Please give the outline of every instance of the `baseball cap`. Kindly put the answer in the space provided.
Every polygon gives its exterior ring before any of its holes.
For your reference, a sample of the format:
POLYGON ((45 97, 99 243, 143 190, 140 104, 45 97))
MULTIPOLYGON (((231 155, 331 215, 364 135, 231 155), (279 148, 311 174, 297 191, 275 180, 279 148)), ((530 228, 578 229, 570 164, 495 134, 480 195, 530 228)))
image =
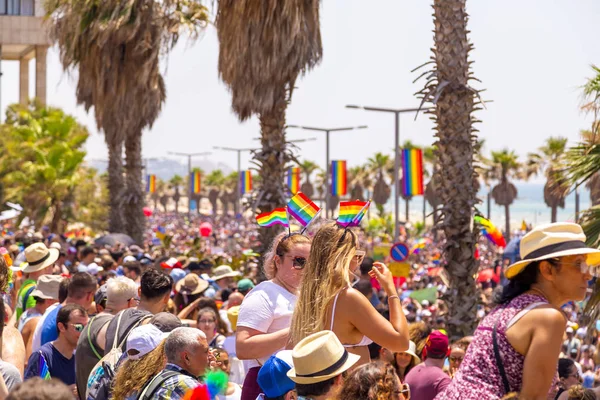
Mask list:
POLYGON ((293 363, 292 354, 292 350, 283 350, 271 356, 260 369, 258 373, 257 381, 261 389, 266 396, 270 398, 275 398, 284 395, 295 388, 295 383, 287 376, 287 372, 292 368, 293 363))
POLYGON ((134 256, 130 255, 126 256, 125 256, 123 260, 123 263, 132 262, 138 261, 137 260, 134 256))
POLYGON ((439 331, 432 331, 428 338, 427 338, 425 347, 427 351, 428 356, 434 356, 440 357, 445 355, 448 351, 448 346, 449 344, 448 337, 439 331))
POLYGON ((170 332, 175 329, 183 326, 182 322, 178 317, 173 314, 166 312, 159 312, 150 319, 149 324, 151 324, 158 328, 162 332, 170 332))
POLYGON ((127 356, 129 360, 137 360, 144 356, 159 346, 162 340, 166 338, 169 334, 162 331, 152 324, 146 324, 135 328, 132 330, 127 339, 127 356))
POLYGON ((173 278, 174 282, 175 283, 176 283, 182 279, 187 275, 186 271, 182 269, 172 269, 170 273, 170 276, 173 278))
POLYGON ((231 306, 227 311, 227 317, 231 325, 233 331, 237 330, 237 323, 240 307, 241 306, 231 306))
POLYGON ((238 291, 243 292, 247 292, 254 288, 255 286, 253 282, 249 279, 245 278, 240 280, 237 284, 238 291))
POLYGON ((104 284, 99 287, 96 291, 94 297, 94 301, 96 305, 100 305, 104 306, 106 305, 107 295, 107 284, 104 284))
POLYGON ((574 332, 573 328, 569 326, 569 327, 566 328, 566 333, 572 333, 574 332))

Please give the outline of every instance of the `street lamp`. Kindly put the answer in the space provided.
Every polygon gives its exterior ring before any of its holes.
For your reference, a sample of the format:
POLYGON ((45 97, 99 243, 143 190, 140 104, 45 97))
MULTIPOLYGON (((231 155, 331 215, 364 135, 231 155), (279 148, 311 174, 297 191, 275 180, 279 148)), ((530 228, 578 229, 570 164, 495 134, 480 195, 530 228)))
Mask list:
POLYGON ((399 180, 400 158, 399 150, 400 134, 400 114, 407 113, 413 113, 421 111, 433 110, 435 108, 417 108, 395 109, 374 107, 353 105, 346 105, 346 108, 353 109, 358 109, 377 112, 392 113, 395 115, 395 144, 394 149, 395 153, 394 162, 394 206, 395 218, 394 241, 398 240, 399 232, 399 180))
MULTIPOLYGON (((193 153, 168 152, 168 154, 173 155, 187 157, 188 159, 188 179, 191 179, 191 171, 192 173, 191 161, 192 157, 203 156, 212 154, 211 152, 193 153)), ((192 191, 191 183, 188 187, 188 217, 191 221, 191 213, 192 191)), ((197 204, 198 209, 201 204, 197 204)))
POLYGON ((367 126, 346 127, 338 128, 322 128, 312 127, 293 125, 288 125, 287 128, 294 128, 313 131, 326 132, 326 188, 325 209, 325 213, 326 217, 328 214, 330 191, 330 185, 331 185, 329 177, 330 171, 330 157, 329 153, 330 145, 330 133, 332 132, 347 131, 359 129, 366 129, 367 126))
POLYGON ((237 152, 237 161, 238 183, 238 188, 236 191, 236 200, 234 209, 234 213, 237 215, 239 212, 240 194, 239 181, 241 174, 241 152, 250 151, 254 151, 258 149, 254 148, 234 148, 217 146, 213 146, 213 149, 220 150, 237 152))

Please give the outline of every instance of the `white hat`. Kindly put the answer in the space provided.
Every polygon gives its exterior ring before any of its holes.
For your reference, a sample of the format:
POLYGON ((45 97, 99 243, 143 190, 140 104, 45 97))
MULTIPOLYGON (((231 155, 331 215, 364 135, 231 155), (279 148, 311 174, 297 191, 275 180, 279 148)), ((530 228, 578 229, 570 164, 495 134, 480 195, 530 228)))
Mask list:
POLYGON ((409 349, 403 352, 403 353, 411 355, 414 361, 414 365, 416 365, 420 363, 421 361, 419 357, 416 353, 416 345, 413 341, 409 341, 409 349))
POLYGON ((294 348, 292 354, 294 366, 287 374, 290 379, 295 382, 301 384, 309 384, 321 382, 339 375, 354 365, 360 358, 360 356, 350 353, 346 350, 337 337, 332 331, 325 330, 313 334, 300 341, 294 348))
POLYGON ((130 255, 126 256, 125 256, 123 260, 123 263, 132 262, 138 261, 137 260, 134 256, 130 255))
POLYGON ((524 236, 521 240, 520 245, 520 251, 521 261, 515 263, 507 267, 505 271, 506 278, 511 279, 520 273, 526 266, 532 262, 573 255, 587 255, 587 264, 591 266, 595 266, 600 264, 600 250, 594 249, 587 247, 585 243, 586 237, 580 225, 573 223, 564 223, 556 223, 541 225, 535 228, 524 236))
POLYGON ((87 271, 84 271, 92 275, 97 275, 99 272, 104 270, 104 268, 98 265, 98 264, 94 262, 87 265, 87 271))
POLYGON ((37 297, 43 299, 50 299, 59 300, 59 289, 60 283, 64 278, 59 275, 43 275, 38 278, 36 287, 31 293, 31 297, 37 297))
POLYGON ((155 326, 151 324, 146 324, 135 328, 131 331, 127 339, 127 356, 129 360, 137 360, 144 356, 153 350, 157 348, 161 341, 165 339, 169 334, 161 331, 155 326))
POLYGON ((213 272, 214 275, 209 279, 211 279, 215 281, 225 278, 230 277, 236 277, 241 275, 239 271, 233 271, 233 270, 230 266, 226 265, 221 265, 217 267, 216 267, 213 272))
POLYGON ((59 250, 52 248, 48 249, 44 243, 39 242, 32 244, 26 248, 24 252, 27 263, 23 270, 24 273, 33 273, 42 270, 55 263, 59 257, 59 250))
POLYGON ((62 247, 60 243, 56 242, 52 242, 49 247, 49 248, 53 248, 59 250, 59 251, 62 250, 62 247))

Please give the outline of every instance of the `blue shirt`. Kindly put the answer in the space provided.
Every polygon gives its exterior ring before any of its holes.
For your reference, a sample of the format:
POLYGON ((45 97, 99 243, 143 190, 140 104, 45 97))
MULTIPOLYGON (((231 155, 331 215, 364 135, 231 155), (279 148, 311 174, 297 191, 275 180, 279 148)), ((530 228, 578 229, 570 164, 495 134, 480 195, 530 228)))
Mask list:
POLYGON ((68 359, 54 347, 53 343, 46 343, 37 351, 31 354, 28 363, 27 369, 25 370, 24 379, 26 380, 33 377, 41 377, 44 363, 47 365, 49 374, 51 378, 57 378, 67 385, 75 384, 75 357, 73 355, 68 359))
POLYGON ((41 332, 41 345, 54 341, 58 338, 57 321, 57 315, 62 306, 60 304, 52 310, 47 316, 44 321, 41 332))

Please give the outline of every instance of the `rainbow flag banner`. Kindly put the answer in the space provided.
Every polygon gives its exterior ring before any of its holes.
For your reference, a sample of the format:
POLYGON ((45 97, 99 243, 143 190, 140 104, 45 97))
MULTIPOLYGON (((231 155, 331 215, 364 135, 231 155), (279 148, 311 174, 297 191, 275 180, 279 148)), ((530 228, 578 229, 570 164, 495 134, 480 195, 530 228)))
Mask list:
POLYGON ((403 149, 401 152, 401 161, 403 174, 402 183, 403 195, 406 197, 410 197, 424 194, 423 175, 423 166, 422 149, 403 149))
POLYGON ((297 194, 300 190, 300 174, 301 172, 299 167, 293 167, 288 169, 287 184, 289 189, 292 195, 293 195, 297 194))
POLYGON ((147 193, 155 193, 156 191, 156 175, 152 175, 147 175, 146 190, 147 193))
POLYGON ((506 242, 501 231, 490 221, 484 218, 479 216, 475 216, 474 221, 482 226, 482 234, 484 234, 488 240, 497 246, 502 247, 506 247, 506 242))
POLYGON ((371 201, 362 201, 357 200, 353 201, 341 201, 339 205, 339 215, 337 219, 338 224, 343 227, 358 226, 366 213, 370 205, 371 201))
POLYGON ((241 171, 240 180, 240 191, 241 195, 247 194, 251 192, 252 192, 252 180, 251 171, 249 170, 244 170, 246 171, 241 171))
POLYGON ((287 205, 288 213, 293 216, 303 227, 307 227, 312 220, 318 215, 321 209, 305 195, 301 192, 299 192, 291 198, 287 205))
POLYGON ((190 175, 190 189, 191 193, 195 194, 199 194, 201 190, 201 177, 200 172, 192 172, 190 175))
POLYGON ((344 160, 335 160, 331 162, 331 195, 339 197, 347 194, 347 184, 346 161, 344 160))
POLYGON ((257 223, 262 227, 270 227, 276 225, 281 225, 285 227, 289 226, 288 216, 285 208, 278 208, 270 212, 260 213, 256 218, 257 223))

